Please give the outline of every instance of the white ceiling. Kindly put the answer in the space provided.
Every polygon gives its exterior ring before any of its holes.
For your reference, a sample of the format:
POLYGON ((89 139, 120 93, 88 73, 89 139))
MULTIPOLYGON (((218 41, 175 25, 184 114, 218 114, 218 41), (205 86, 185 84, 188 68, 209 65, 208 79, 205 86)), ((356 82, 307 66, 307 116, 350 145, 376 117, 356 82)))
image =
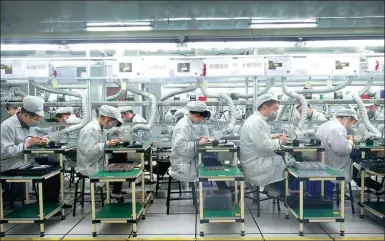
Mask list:
POLYGON ((74 41, 170 41, 177 42, 181 40, 206 41, 216 39, 226 39, 237 40, 262 38, 267 39, 283 38, 292 40, 299 37, 310 38, 316 38, 379 37, 384 35, 384 1, 378 1, 1 1, 1 35, 2 41, 74 41), (319 18, 319 26, 314 29, 293 29, 253 30, 247 28, 251 18, 287 19, 310 18, 319 18), (84 27, 87 22, 116 22, 118 21, 150 21, 155 31, 145 32, 124 32, 98 33, 84 31, 84 27), (211 20, 202 20, 202 18, 211 18, 211 20))

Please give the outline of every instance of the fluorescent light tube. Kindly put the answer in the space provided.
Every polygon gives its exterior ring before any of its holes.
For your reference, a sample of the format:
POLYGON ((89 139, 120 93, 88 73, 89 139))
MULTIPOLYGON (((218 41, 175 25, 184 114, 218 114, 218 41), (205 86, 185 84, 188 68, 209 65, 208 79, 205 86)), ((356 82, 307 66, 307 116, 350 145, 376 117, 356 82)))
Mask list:
POLYGON ((63 48, 62 49, 60 45, 39 44, 38 44, 1 44, 1 51, 30 51, 28 50, 34 51, 38 50, 39 51, 49 50, 54 51, 68 51, 68 49, 63 48))
POLYGON ((89 27, 94 27, 111 26, 149 26, 150 24, 150 22, 100 22, 98 23, 87 23, 86 26, 89 27))
POLYGON ((305 47, 315 48, 320 47, 377 47, 384 46, 384 41, 383 39, 381 40, 344 40, 324 41, 311 41, 305 42, 304 48, 305 47))
POLYGON ((281 24, 290 23, 317 23, 317 19, 313 18, 308 18, 310 19, 252 19, 251 24, 268 24, 283 23, 281 24))
POLYGON ((152 26, 106 26, 104 27, 86 27, 85 30, 88 31, 148 31, 153 29, 152 26))
POLYGON ((195 20, 215 20, 213 21, 218 20, 230 20, 233 18, 223 17, 197 17, 199 18, 195 18, 195 20))
POLYGON ((250 24, 250 26, 249 27, 253 29, 269 29, 286 28, 315 28, 317 27, 317 23, 299 23, 295 24, 250 24))

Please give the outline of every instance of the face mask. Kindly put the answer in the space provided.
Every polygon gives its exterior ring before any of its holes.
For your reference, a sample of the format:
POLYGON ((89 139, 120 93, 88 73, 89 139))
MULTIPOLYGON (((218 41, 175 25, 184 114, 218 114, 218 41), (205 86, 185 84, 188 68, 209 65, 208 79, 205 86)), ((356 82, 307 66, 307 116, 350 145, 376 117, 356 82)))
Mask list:
POLYGON ((39 123, 39 121, 32 120, 31 123, 28 124, 29 127, 36 127, 39 123))
POLYGON ((374 118, 375 112, 374 110, 370 110, 368 111, 367 112, 368 117, 370 120, 373 116, 374 118))
POLYGON ((273 112, 267 119, 267 121, 274 121, 277 117, 277 112, 273 112))

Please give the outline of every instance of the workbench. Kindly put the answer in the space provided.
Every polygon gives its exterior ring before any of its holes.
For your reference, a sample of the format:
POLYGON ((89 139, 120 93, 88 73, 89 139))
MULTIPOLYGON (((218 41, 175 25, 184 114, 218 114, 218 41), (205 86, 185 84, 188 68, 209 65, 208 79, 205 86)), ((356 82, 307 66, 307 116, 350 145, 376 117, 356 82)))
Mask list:
POLYGON ((143 168, 135 168, 130 171, 126 172, 109 172, 102 170, 91 176, 90 177, 91 189, 90 187, 91 195, 92 217, 92 233, 93 237, 97 237, 96 230, 96 223, 132 223, 133 227, 133 236, 136 237, 137 235, 137 229, 136 225, 141 215, 144 220, 145 218, 145 204, 144 193, 143 191, 144 187, 143 168), (116 203, 110 204, 109 192, 107 196, 107 203, 100 211, 96 213, 95 194, 95 183, 102 182, 106 183, 107 187, 110 182, 131 182, 132 203, 116 203), (135 182, 138 178, 142 177, 142 194, 141 201, 137 203, 136 196, 136 187, 135 182))
POLYGON ((61 203, 43 203, 43 182, 48 179, 52 177, 60 174, 62 177, 62 168, 58 167, 56 169, 47 174, 40 176, 0 176, 1 184, 4 182, 11 183, 26 183, 27 189, 28 191, 28 184, 34 182, 38 183, 38 201, 35 203, 30 203, 29 197, 29 193, 26 193, 26 204, 19 208, 4 216, 3 204, 2 185, 0 185, 0 237, 4 237, 4 223, 40 223, 40 237, 44 237, 44 225, 45 221, 57 213, 61 211, 62 219, 64 219, 63 198, 63 190, 61 196, 61 203))
MULTIPOLYGON (((142 177, 142 195, 144 196, 146 192, 145 190, 145 186, 144 169, 145 163, 144 156, 146 151, 150 151, 150 158, 149 162, 150 168, 150 177, 151 183, 153 180, 153 173, 152 158, 152 154, 151 143, 149 142, 143 142, 143 143, 142 147, 130 147, 128 148, 121 145, 114 146, 110 147, 106 147, 104 150, 105 156, 105 160, 104 165, 108 167, 109 158, 109 154, 116 153, 121 153, 130 154, 135 153, 140 154, 141 168, 143 170, 142 177)), ((153 190, 151 186, 150 185, 150 190, 149 194, 146 198, 146 201, 144 205, 146 205, 149 201, 153 203, 153 190)), ((106 185, 107 199, 107 203, 109 203, 109 184, 107 181, 106 185)))
POLYGON ((202 164, 202 153, 210 152, 212 153, 225 152, 229 152, 233 153, 233 166, 209 167, 202 166, 198 168, 199 193, 200 227, 200 237, 204 236, 204 223, 238 222, 241 223, 241 236, 245 236, 245 228, 244 205, 244 175, 237 166, 238 162, 237 153, 239 149, 236 145, 226 146, 219 144, 216 148, 211 145, 199 145, 198 148, 199 163, 202 164), (203 183, 209 181, 233 181, 235 184, 235 201, 231 210, 212 210, 204 209, 203 200, 204 202, 203 193, 203 183), (240 195, 238 195, 238 181, 240 185, 240 195))
MULTIPOLYGON (((343 236, 344 234, 344 198, 345 178, 343 174, 330 168, 327 168, 326 171, 300 171, 293 168, 286 168, 287 175, 284 176, 292 175, 295 178, 299 180, 300 184, 299 193, 299 209, 292 209, 286 204, 287 209, 286 212, 286 219, 290 218, 289 217, 289 211, 293 215, 298 219, 300 223, 299 230, 299 235, 303 237, 303 222, 340 222, 340 235, 343 236), (341 190, 340 201, 341 203, 339 212, 333 209, 326 209, 322 208, 316 209, 315 208, 309 209, 303 209, 304 184, 307 181, 340 181, 341 190)), ((286 201, 289 194, 289 180, 288 178, 285 179, 286 201)))
MULTIPOLYGON (((366 202, 364 201, 365 195, 365 177, 366 175, 379 176, 385 177, 385 173, 379 173, 366 168, 361 165, 360 176, 361 174, 361 181, 360 204, 359 202, 360 208, 360 217, 364 219, 364 210, 366 210, 377 216, 383 220, 385 220, 385 202, 366 202)), ((375 141, 373 145, 366 145, 366 143, 359 143, 361 144, 355 146, 356 149, 362 151, 362 158, 364 159, 367 151, 378 152, 384 151, 385 147, 381 145, 380 145, 376 142, 375 141)))
MULTIPOLYGON (((44 221, 54 215, 61 210, 62 221, 65 217, 64 206, 64 169, 63 156, 68 152, 76 150, 76 146, 64 146, 55 148, 35 146, 37 147, 25 148, 23 151, 25 165, 28 164, 28 155, 33 154, 42 154, 59 155, 59 166, 57 170, 42 176, 23 176, 17 177, 5 176, 1 176, 1 182, 13 182, 26 183, 26 205, 22 206, 21 208, 14 211, 4 217, 2 197, 1 198, 1 211, 0 216, 1 220, 1 229, 0 233, 3 234, 3 223, 40 223, 40 236, 44 238, 44 221), (43 188, 42 186, 44 181, 58 174, 60 175, 60 203, 55 204, 47 203, 44 206, 43 199, 43 188), (38 199, 38 203, 30 203, 29 187, 28 183, 38 182, 38 191, 39 195, 38 199)), ((2 192, 1 186, 0 191, 2 192)))

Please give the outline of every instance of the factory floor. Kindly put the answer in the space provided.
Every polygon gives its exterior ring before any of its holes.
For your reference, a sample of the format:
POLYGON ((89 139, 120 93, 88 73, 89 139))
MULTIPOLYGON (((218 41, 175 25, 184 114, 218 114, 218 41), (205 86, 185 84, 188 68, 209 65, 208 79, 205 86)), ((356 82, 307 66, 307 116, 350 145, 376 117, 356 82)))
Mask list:
MULTIPOLYGON (((355 204, 356 214, 352 214, 350 202, 345 201, 345 237, 340 236, 339 223, 304 223, 304 237, 299 237, 299 222, 291 215, 289 220, 285 219, 285 207, 281 203, 281 212, 278 214, 277 205, 270 200, 261 203, 261 215, 257 218, 256 204, 251 200, 245 198, 245 223, 246 237, 240 237, 240 223, 213 223, 204 225, 205 237, 199 237, 199 215, 195 214, 195 210, 191 200, 171 201, 170 215, 166 215, 166 199, 167 185, 163 184, 155 200, 146 210, 146 219, 139 221, 137 228, 138 237, 132 238, 132 224, 97 224, 97 238, 92 238, 91 213, 91 204, 86 202, 84 208, 77 205, 76 217, 72 217, 72 209, 66 209, 66 219, 61 221, 60 216, 54 216, 45 222, 45 238, 39 238, 39 224, 5 224, 5 237, 0 240, 110 240, 216 240, 385 240, 385 223, 378 218, 366 212, 365 219, 359 219, 359 205, 355 204)), ((73 190, 66 190, 66 202, 72 204, 73 190)), ((101 203, 97 203, 97 209, 101 209, 101 203)), ((355 186, 355 196, 359 194, 355 186)), ((126 201, 130 197, 126 195, 126 201)), ((355 202, 359 201, 358 196, 355 202)))

